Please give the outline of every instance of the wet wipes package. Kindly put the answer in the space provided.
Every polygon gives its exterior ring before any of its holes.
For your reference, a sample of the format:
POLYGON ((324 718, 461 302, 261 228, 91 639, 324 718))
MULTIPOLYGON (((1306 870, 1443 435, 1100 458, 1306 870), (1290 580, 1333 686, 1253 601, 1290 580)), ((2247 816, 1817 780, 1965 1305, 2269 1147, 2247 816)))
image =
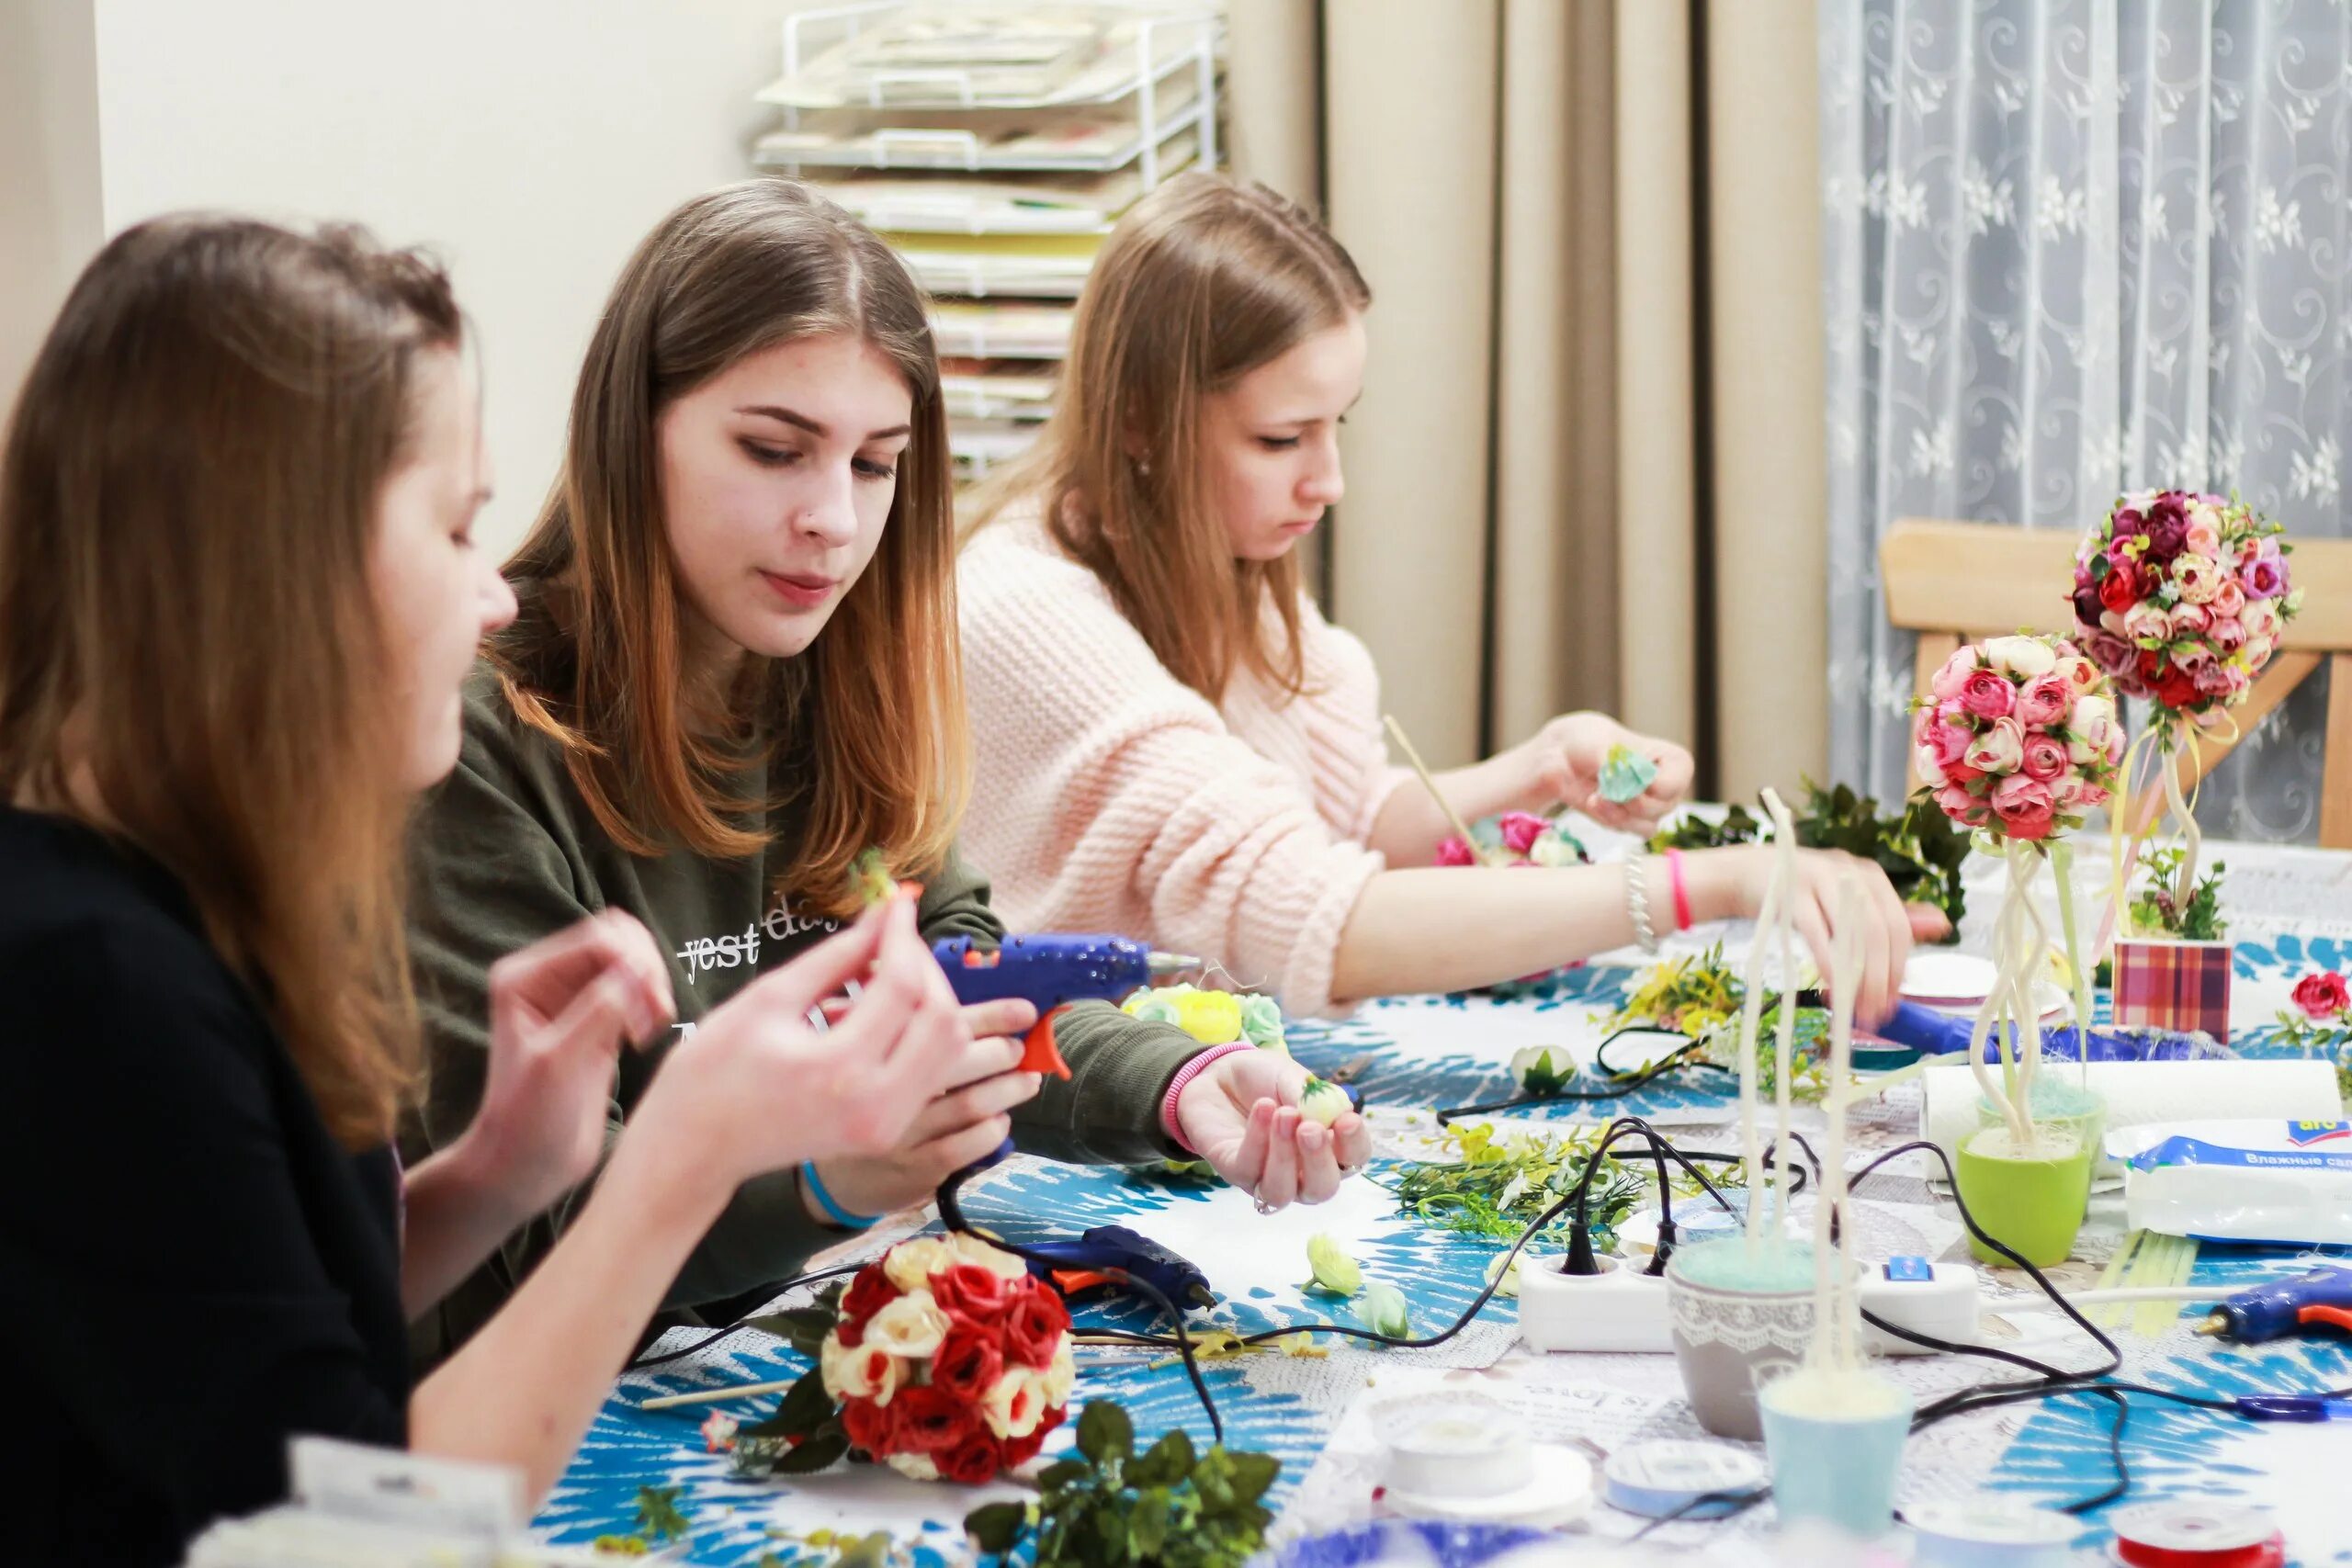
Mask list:
POLYGON ((2125 1167, 2127 1222, 2131 1227, 2204 1240, 2297 1245, 2352 1242, 2352 1122, 2261 1120, 2173 1122, 2117 1129, 2105 1138, 2107 1153, 2125 1167))

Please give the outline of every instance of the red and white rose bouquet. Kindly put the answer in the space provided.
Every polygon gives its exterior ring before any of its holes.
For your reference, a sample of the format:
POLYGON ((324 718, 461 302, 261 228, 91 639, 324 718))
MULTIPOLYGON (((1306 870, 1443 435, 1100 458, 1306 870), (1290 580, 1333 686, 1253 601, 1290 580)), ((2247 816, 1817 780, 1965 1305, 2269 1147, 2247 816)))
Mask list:
POLYGON ((1032 1460, 1063 1420, 1075 1376, 1069 1314, 1057 1290, 1014 1256, 968 1235, 904 1240, 814 1306, 755 1320, 757 1325, 786 1337, 817 1361, 765 1423, 712 1434, 714 1444, 732 1448, 737 1469, 752 1473, 807 1473, 843 1458, 882 1462, 910 1477, 978 1484, 1032 1460))

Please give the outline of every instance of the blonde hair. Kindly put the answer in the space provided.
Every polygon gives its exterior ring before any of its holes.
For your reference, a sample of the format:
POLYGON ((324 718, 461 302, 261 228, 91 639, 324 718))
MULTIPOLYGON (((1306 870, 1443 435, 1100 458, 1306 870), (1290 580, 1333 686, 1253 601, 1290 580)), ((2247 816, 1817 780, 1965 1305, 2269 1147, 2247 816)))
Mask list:
POLYGON ((740 858, 763 849, 770 835, 741 818, 762 804, 732 798, 725 782, 741 759, 687 727, 678 586, 664 525, 658 424, 668 406, 747 355, 800 338, 846 333, 873 346, 897 367, 912 394, 911 434, 877 552, 810 649, 794 660, 752 660, 737 716, 765 721, 772 749, 793 748, 792 782, 807 798, 805 838, 777 892, 828 916, 853 911, 852 863, 868 846, 881 847, 895 874, 928 875, 945 861, 968 790, 969 761, 955 611, 952 482, 937 362, 922 295, 895 254, 842 209, 796 182, 760 178, 699 196, 673 211, 637 247, 605 308, 576 386, 564 468, 534 528, 508 566, 521 604, 517 621, 492 639, 491 653, 518 715, 561 744, 571 777, 606 833, 632 854, 652 855, 675 842, 709 858, 740 858))
POLYGON ((444 273, 413 254, 381 251, 359 230, 330 227, 310 237, 251 220, 184 216, 137 225, 105 246, 74 286, 24 383, 0 460, 0 794, 81 815, 70 779, 85 767, 107 831, 171 872, 195 905, 210 942, 273 1018, 331 1129, 353 1149, 382 1142, 417 1074, 418 1048, 400 902, 400 729, 379 694, 389 660, 369 572, 383 484, 413 451, 419 356, 461 344, 462 321, 444 273))
POLYGON ((1237 560, 1206 485, 1201 435, 1204 400, 1369 306, 1372 294, 1347 253, 1306 209, 1262 185, 1194 170, 1164 184, 1125 214, 1103 245, 1080 301, 1055 411, 1035 448, 979 500, 969 533, 999 517, 1016 498, 1036 500, 1060 545, 1102 578, 1121 610, 1171 673, 1215 701, 1239 666, 1294 695, 1304 688, 1298 615, 1300 572, 1294 554, 1268 562, 1237 560), (1270 646, 1260 619, 1269 598, 1283 629, 1280 646, 1270 646))

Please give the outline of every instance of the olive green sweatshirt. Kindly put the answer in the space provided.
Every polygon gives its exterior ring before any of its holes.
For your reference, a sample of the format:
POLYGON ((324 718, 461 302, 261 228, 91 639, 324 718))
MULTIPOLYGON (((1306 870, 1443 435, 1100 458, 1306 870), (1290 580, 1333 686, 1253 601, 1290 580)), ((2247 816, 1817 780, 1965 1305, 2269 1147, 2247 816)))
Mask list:
MULTIPOLYGON (((781 965, 835 929, 834 922, 798 912, 773 892, 797 850, 798 811, 786 778, 764 852, 736 861, 709 860, 684 850, 642 858, 613 843, 573 785, 555 741, 521 722, 486 666, 476 670, 466 689, 462 754, 454 773, 425 801, 412 835, 411 950, 430 1059, 427 1099, 405 1143, 417 1157, 453 1141, 476 1113, 484 1084, 488 1052, 488 970, 496 960, 591 913, 620 908, 642 921, 669 956, 679 1021, 669 1040, 621 1056, 608 1111, 608 1147, 675 1041, 760 973, 781 965)), ((1159 1106, 1179 1068, 1203 1048, 1179 1030, 1132 1019, 1105 1004, 1084 1004, 1057 1020, 1057 1038, 1074 1075, 1066 1082, 1048 1077, 1039 1096, 1014 1113, 1016 1143, 1026 1151, 1075 1163, 1139 1163, 1184 1154, 1163 1131, 1159 1106)), ((667 1297, 677 1322, 733 1312, 741 1298, 798 1272, 808 1255, 841 1238, 810 1218, 791 1171, 746 1182, 694 1253, 667 1297)), ((429 1361, 448 1354, 495 1311, 555 1240, 584 1195, 584 1186, 529 1223, 416 1329, 417 1352, 429 1361)), ((1004 935, 983 877, 954 855, 926 884, 918 910, 926 941, 967 934, 991 943, 1004 935)), ((752 761, 740 780, 739 799, 768 799, 767 762, 752 761)))

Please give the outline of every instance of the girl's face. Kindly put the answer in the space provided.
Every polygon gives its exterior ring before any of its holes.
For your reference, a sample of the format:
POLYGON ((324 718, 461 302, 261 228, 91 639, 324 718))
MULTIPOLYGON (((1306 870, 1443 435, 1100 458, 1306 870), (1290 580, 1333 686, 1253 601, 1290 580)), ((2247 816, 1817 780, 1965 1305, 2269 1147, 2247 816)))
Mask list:
POLYGON ((690 618, 720 650, 778 658, 798 655, 811 644, 876 553, 896 491, 899 464, 910 437, 912 393, 892 362, 862 339, 830 334, 790 342, 746 356, 673 403, 661 417, 658 432, 667 536, 690 618))
POLYGON ((458 756, 462 721, 461 688, 483 637, 512 621, 517 606, 510 587, 472 539, 475 515, 490 493, 474 387, 457 352, 422 355, 419 360, 412 455, 383 481, 371 565, 372 586, 391 655, 390 687, 397 712, 403 715, 400 782, 412 793, 428 788, 453 769, 458 756))
POLYGON ((1362 392, 1367 348, 1362 315, 1351 312, 1342 323, 1314 334, 1204 401, 1204 456, 1210 499, 1224 523, 1236 558, 1271 562, 1290 551, 1344 492, 1337 439, 1339 423, 1362 392))

